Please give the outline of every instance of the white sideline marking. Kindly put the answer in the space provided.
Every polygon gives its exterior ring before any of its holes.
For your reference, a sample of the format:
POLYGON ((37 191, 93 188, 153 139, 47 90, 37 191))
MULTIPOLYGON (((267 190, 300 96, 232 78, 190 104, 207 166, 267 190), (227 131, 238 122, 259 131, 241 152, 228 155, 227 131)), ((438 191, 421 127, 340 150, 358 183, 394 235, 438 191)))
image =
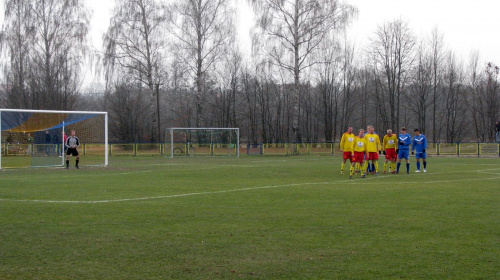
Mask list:
MULTIPOLYGON (((288 187, 320 185, 332 185, 346 183, 365 185, 381 184, 376 182, 365 182, 377 179, 391 177, 396 178, 400 176, 396 175, 390 175, 388 176, 372 176, 359 180, 351 180, 349 179, 331 182, 302 183, 253 187, 229 190, 205 192, 200 192, 170 195, 151 197, 132 198, 107 200, 89 201, 67 201, 45 200, 30 200, 8 199, 4 199, 0 198, 0 201, 28 202, 43 203, 81 204, 88 204, 111 203, 118 202, 139 201, 159 199, 183 197, 192 196, 218 194, 265 189, 280 188, 288 187)), ((494 174, 499 176, 490 178, 465 179, 449 180, 422 181, 408 182, 392 182, 398 184, 417 184, 428 183, 432 184, 437 183, 460 182, 469 181, 496 180, 500 179, 500 175, 500 174, 494 174)), ((479 173, 492 170, 500 170, 500 169, 487 169, 483 170, 472 170, 467 172, 474 172, 479 173)), ((122 173, 125 174, 140 173, 153 172, 151 171, 140 171, 136 172, 122 173)), ((420 174, 401 175, 406 176, 412 175, 415 176, 423 176, 420 174)), ((450 172, 444 172, 440 173, 430 173, 433 174, 441 174, 452 173, 450 172)), ((460 171, 464 173, 468 171, 460 171)))
POLYGON ((125 175, 134 174, 147 173, 151 173, 154 171, 136 171, 132 172, 128 172, 120 173, 116 173, 119 175, 125 175))
POLYGON ((84 204, 88 204, 109 203, 116 202, 137 201, 158 199, 182 197, 200 195, 216 194, 225 193, 254 190, 265 189, 288 187, 310 185, 321 185, 332 184, 332 182, 321 182, 317 183, 307 183, 295 184, 277 185, 271 186, 253 187, 245 188, 230 190, 219 191, 190 193, 182 194, 161 196, 151 197, 133 198, 125 199, 103 200, 95 201, 65 201, 43 200, 28 200, 6 199, 0 199, 0 201, 30 202, 47 203, 84 204))

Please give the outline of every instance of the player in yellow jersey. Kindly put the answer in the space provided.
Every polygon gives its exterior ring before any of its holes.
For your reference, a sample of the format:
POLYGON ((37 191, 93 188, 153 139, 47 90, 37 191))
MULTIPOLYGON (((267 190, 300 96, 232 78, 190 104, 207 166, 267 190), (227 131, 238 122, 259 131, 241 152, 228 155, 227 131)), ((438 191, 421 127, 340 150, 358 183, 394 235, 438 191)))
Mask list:
POLYGON ((344 175, 345 164, 348 159, 349 159, 351 166, 353 161, 352 157, 354 146, 354 141, 355 135, 352 133, 353 129, 352 127, 348 127, 348 130, 342 136, 340 143, 340 149, 343 153, 343 161, 341 165, 341 175, 344 175))
MULTIPOLYGON (((355 169, 361 172, 360 168, 361 169, 363 165, 365 154, 367 143, 365 138, 363 137, 364 133, 364 129, 360 129, 358 135, 354 139, 353 159, 352 164, 350 170, 350 174, 349 179, 351 179, 355 171, 355 169)), ((366 168, 363 170, 362 177, 364 178, 366 174, 366 173, 363 172, 367 169, 366 168)))
POLYGON ((396 171, 396 161, 397 159, 396 148, 398 144, 398 139, 396 134, 393 134, 391 129, 388 129, 386 134, 383 139, 382 145, 382 149, 386 159, 384 165, 383 169, 383 173, 386 173, 387 167, 388 162, 389 164, 389 172, 395 173, 396 171))
POLYGON ((382 147, 381 146, 380 140, 378 135, 374 133, 374 127, 370 125, 368 126, 367 127, 368 133, 364 136, 367 143, 366 150, 367 157, 366 160, 365 164, 366 168, 370 160, 371 160, 373 165, 375 166, 375 170, 372 170, 372 172, 378 175, 378 163, 379 155, 381 152, 382 147))

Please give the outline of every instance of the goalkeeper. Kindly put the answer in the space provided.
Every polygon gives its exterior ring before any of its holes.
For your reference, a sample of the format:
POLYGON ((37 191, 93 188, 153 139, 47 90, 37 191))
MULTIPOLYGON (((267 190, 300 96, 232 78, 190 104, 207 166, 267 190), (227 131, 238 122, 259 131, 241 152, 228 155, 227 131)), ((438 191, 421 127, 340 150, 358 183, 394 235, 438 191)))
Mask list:
POLYGON ((423 172, 426 172, 426 155, 427 141, 425 135, 421 134, 418 129, 414 129, 415 135, 413 139, 412 148, 412 155, 416 149, 416 154, 415 154, 417 169, 415 172, 419 173, 420 171, 420 159, 424 160, 423 161, 423 168, 424 166, 423 172))
POLYGON ((76 137, 76 133, 75 130, 71 130, 71 136, 66 139, 65 145, 67 149, 66 156, 67 154, 66 161, 66 169, 70 168, 69 167, 69 162, 70 156, 75 156, 76 158, 76 163, 75 167, 79 170, 79 154, 77 149, 80 145, 78 137, 76 137))

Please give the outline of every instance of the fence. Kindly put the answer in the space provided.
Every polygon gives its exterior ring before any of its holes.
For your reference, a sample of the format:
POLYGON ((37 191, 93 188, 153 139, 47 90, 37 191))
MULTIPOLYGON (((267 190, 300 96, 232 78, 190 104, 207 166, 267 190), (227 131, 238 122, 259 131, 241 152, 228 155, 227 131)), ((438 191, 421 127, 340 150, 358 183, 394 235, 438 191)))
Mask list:
MULTIPOLYGON (((269 143, 253 145, 240 144, 240 154, 278 155, 288 156, 289 155, 311 155, 340 156, 339 142, 325 143, 315 142, 317 143, 269 143)), ((451 143, 441 142, 439 143, 429 143, 426 151, 429 156, 495 156, 500 157, 500 143, 463 142, 451 143)), ((161 156, 170 153, 170 144, 148 143, 114 143, 109 145, 109 156, 161 156)), ((33 152, 47 145, 6 143, 2 143, 1 148, 2 156, 31 156, 33 152)), ((221 144, 207 144, 207 147, 197 149, 196 155, 225 155, 228 148, 221 144)), ((83 156, 99 155, 103 156, 105 149, 104 144, 84 144, 78 149, 83 156)), ((60 146, 55 143, 51 150, 56 151, 60 150, 60 146)))

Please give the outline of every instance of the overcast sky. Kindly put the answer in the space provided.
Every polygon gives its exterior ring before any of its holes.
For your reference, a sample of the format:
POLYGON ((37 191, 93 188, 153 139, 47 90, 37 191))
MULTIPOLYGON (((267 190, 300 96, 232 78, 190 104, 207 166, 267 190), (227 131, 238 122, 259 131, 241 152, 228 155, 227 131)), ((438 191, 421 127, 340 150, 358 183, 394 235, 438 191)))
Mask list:
POLYGON ((436 26, 443 35, 448 49, 455 51, 463 60, 468 60, 471 51, 479 50, 482 60, 494 62, 500 66, 500 0, 371 0, 351 0, 348 2, 358 7, 359 11, 358 20, 354 22, 350 33, 359 44, 365 44, 368 38, 373 35, 377 27, 385 22, 400 18, 408 22, 410 27, 418 38, 428 37, 436 26))
MULTIPOLYGON (((359 15, 349 30, 349 36, 355 41, 358 48, 362 48, 373 35, 378 25, 400 18, 408 22, 410 27, 418 38, 428 37, 436 25, 444 37, 447 48, 455 51, 458 56, 467 61, 471 52, 478 50, 483 61, 491 61, 500 66, 500 0, 476 0, 472 1, 466 0, 346 0, 359 9, 359 15)), ((88 7, 93 10, 92 27, 92 42, 97 49, 102 50, 102 35, 107 29, 114 4, 114 0, 86 0, 88 7)), ((253 16, 246 0, 233 0, 237 3, 238 14, 237 18, 242 51, 249 50, 250 41, 248 37, 249 29, 252 25, 253 16)), ((3 21, 3 6, 1 20, 3 21)))

